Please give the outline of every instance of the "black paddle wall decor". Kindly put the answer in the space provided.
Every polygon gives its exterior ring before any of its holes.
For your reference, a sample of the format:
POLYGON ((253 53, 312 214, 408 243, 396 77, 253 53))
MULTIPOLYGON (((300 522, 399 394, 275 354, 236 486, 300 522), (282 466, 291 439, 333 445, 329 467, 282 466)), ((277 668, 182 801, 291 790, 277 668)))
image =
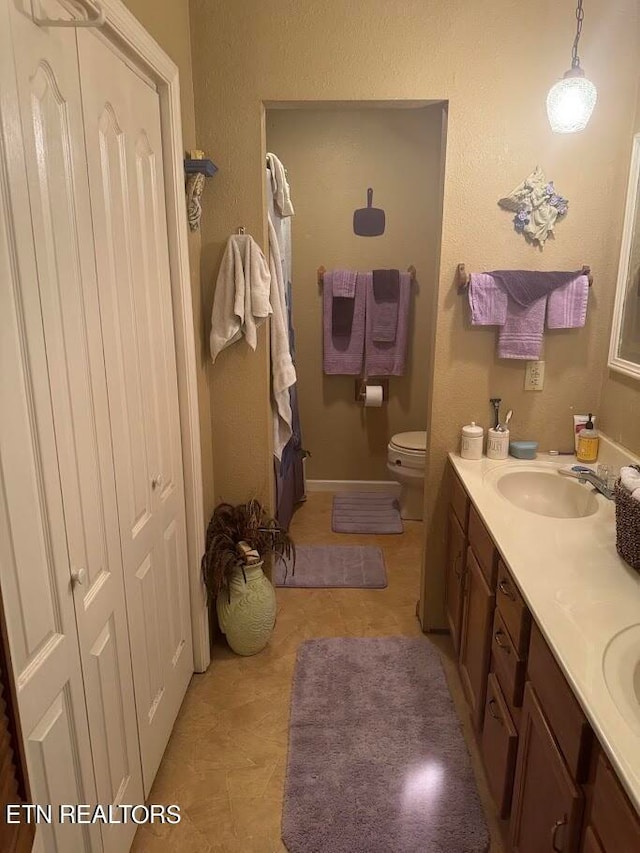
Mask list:
POLYGON ((370 237, 383 235, 385 228, 386 217, 383 209, 373 207, 373 190, 370 186, 367 190, 367 207, 358 209, 354 212, 353 221, 353 230, 356 235, 370 237))

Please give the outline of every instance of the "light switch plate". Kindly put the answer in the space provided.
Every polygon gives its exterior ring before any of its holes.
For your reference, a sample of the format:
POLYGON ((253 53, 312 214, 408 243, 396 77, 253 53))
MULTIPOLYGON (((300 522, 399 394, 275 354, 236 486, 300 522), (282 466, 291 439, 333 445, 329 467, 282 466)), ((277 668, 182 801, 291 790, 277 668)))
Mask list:
POLYGON ((536 360, 534 361, 527 361, 526 366, 524 386, 524 391, 541 391, 544 385, 545 362, 541 360, 536 360))

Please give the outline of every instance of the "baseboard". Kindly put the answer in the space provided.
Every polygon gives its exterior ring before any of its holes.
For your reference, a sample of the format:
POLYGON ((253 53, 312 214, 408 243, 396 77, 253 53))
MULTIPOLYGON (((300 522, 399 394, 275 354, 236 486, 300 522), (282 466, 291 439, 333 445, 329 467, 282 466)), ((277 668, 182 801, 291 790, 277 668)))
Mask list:
POLYGON ((305 484, 307 493, 316 492, 382 492, 391 493, 396 496, 400 496, 401 488, 400 484, 395 481, 365 480, 361 481, 357 480, 321 480, 307 479, 305 484))

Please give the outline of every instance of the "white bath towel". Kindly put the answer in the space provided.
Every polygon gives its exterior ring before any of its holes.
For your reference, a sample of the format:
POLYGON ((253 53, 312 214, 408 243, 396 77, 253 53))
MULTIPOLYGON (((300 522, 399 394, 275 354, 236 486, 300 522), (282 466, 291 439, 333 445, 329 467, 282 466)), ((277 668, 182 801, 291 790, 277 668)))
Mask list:
POLYGON ((629 491, 634 498, 640 500, 640 471, 636 468, 632 466, 623 466, 620 471, 620 477, 621 485, 629 491))
POLYGON ((289 389, 296 381, 296 373, 291 356, 288 329, 285 285, 282 261, 277 235, 270 215, 268 216, 271 284, 270 297, 272 310, 271 329, 271 355, 272 399, 274 439, 274 454, 279 461, 283 451, 292 434, 292 416, 289 389))
POLYGON ((284 166, 277 156, 271 153, 267 153, 267 161, 271 177, 271 185, 274 199, 278 212, 281 217, 289 217, 294 215, 294 209, 291 202, 289 185, 284 166))
POLYGON ((257 329, 272 312, 269 299, 271 278, 268 264, 259 246, 250 235, 232 235, 228 240, 218 275, 212 310, 210 342, 211 355, 213 363, 221 351, 238 340, 244 335, 250 347, 255 350, 257 342, 257 329))

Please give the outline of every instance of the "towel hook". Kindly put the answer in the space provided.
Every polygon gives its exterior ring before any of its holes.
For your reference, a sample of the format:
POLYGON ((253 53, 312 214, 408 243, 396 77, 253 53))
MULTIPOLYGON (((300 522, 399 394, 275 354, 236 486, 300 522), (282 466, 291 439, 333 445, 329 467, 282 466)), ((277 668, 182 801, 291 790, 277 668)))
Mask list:
POLYGON ((245 227, 246 226, 242 225, 237 228, 237 235, 244 235, 245 233, 245 227))

